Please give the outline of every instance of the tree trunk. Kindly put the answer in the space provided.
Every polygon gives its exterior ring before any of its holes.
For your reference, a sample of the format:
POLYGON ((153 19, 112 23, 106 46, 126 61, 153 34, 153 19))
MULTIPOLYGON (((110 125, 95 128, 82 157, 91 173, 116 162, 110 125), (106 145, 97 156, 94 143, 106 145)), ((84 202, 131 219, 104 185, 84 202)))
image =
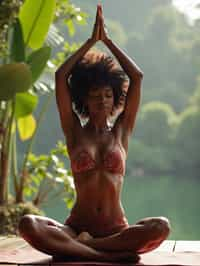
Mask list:
POLYGON ((20 180, 19 189, 16 195, 16 203, 24 202, 24 197, 23 193, 26 179, 27 177, 27 172, 25 168, 22 172, 20 180))
POLYGON ((3 205, 7 203, 6 200, 7 202, 6 195, 7 183, 8 167, 8 155, 6 154, 2 151, 1 153, 0 164, 1 169, 0 184, 0 205, 3 205))

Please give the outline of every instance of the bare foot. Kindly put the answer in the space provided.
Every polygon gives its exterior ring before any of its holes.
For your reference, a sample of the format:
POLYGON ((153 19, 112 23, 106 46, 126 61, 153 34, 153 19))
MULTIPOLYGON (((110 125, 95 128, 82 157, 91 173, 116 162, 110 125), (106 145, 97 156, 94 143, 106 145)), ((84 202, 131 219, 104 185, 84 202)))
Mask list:
MULTIPOLYGON (((140 260, 140 256, 139 255, 129 251, 130 252, 124 251, 111 251, 113 252, 102 251, 98 250, 99 256, 98 261, 102 261, 117 262, 121 262, 119 261, 125 262, 129 262, 136 263, 140 260)), ((88 241, 89 241, 94 238, 87 232, 82 232, 77 236, 76 240, 81 243, 87 245, 88 241)))
POLYGON ((90 261, 109 262, 113 262, 132 263, 138 263, 140 259, 140 256, 136 254, 129 252, 104 252, 98 251, 98 258, 82 258, 75 256, 68 256, 70 255, 64 256, 55 256, 53 257, 53 261, 57 262, 70 261, 81 261, 79 260, 86 261, 90 261))
POLYGON ((108 261, 115 262, 130 262, 135 263, 139 262, 140 258, 140 256, 139 255, 132 252, 115 252, 109 253, 111 252, 106 252, 106 258, 104 258, 108 261))
POLYGON ((76 240, 80 242, 85 244, 87 241, 92 239, 93 237, 87 232, 82 232, 77 236, 76 240))

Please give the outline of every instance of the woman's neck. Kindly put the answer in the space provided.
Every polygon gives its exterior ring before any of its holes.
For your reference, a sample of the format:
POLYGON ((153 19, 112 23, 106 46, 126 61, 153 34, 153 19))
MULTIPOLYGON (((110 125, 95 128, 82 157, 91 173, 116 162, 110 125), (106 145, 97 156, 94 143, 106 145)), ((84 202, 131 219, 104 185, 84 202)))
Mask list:
POLYGON ((95 119, 91 120, 93 119, 90 119, 87 124, 87 128, 91 130, 96 133, 104 133, 110 131, 110 126, 107 120, 108 119, 101 120, 95 119))

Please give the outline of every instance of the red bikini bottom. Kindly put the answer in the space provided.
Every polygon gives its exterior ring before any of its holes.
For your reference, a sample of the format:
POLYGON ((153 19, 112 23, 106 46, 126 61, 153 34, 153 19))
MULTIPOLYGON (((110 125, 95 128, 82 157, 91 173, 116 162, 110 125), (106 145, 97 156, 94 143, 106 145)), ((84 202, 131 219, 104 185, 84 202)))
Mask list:
POLYGON ((115 233, 118 233, 125 229, 129 227, 128 221, 124 218, 120 218, 118 222, 117 219, 114 224, 103 224, 103 221, 100 220, 91 225, 84 225, 79 219, 79 221, 72 215, 70 215, 66 220, 64 224, 69 226, 78 234, 80 234, 82 232, 87 232, 93 236, 94 237, 105 237, 111 235, 115 233))

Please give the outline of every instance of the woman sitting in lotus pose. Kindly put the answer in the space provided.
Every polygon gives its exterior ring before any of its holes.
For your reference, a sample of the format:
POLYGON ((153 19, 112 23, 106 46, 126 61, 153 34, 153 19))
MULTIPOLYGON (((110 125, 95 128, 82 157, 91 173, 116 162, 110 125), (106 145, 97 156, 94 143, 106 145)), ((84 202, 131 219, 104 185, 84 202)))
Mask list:
POLYGON ((123 183, 129 139, 133 130, 140 99, 140 93, 143 74, 139 67, 109 38, 105 29, 101 6, 98 4, 96 19, 92 35, 56 72, 56 97, 62 128, 66 137, 69 156, 77 195, 75 204, 68 219, 62 224, 49 218, 31 215, 26 215, 20 220, 19 231, 22 237, 38 250, 57 257, 75 258, 81 260, 110 261, 127 260, 131 259, 137 261, 139 258, 138 254, 150 251, 158 247, 168 236, 170 228, 168 219, 163 217, 149 217, 139 221, 133 225, 128 224, 120 199, 120 195, 123 183), (101 53, 86 53, 98 41, 102 41, 110 50, 117 59, 121 67, 111 57, 101 53), (108 119, 113 117, 117 109, 123 103, 123 111, 119 114, 112 127, 108 124, 108 119), (79 116, 88 118, 88 122, 81 126, 79 116), (126 98, 123 90, 125 83, 128 87, 126 98), (122 96, 127 99, 122 101, 122 96))

